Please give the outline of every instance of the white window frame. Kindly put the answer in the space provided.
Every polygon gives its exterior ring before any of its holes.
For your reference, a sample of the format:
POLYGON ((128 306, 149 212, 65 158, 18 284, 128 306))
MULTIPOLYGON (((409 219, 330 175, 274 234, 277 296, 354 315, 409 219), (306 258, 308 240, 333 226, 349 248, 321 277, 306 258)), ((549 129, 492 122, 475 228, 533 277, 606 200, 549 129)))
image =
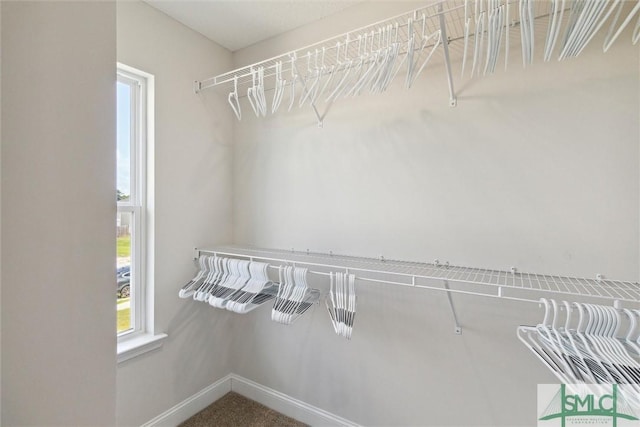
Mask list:
POLYGON ((118 362, 124 361, 161 346, 166 334, 154 334, 153 303, 153 236, 149 226, 149 219, 153 203, 148 191, 153 189, 153 140, 154 116, 153 112, 154 98, 154 76, 124 64, 117 63, 117 81, 129 85, 131 89, 131 164, 130 195, 129 200, 117 202, 117 213, 132 213, 131 250, 131 329, 118 334, 118 362))

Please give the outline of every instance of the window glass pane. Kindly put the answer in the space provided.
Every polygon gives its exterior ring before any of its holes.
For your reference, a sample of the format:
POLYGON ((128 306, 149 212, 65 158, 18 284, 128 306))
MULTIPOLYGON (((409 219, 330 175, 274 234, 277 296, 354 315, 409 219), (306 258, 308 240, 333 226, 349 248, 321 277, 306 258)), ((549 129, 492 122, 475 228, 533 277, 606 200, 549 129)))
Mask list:
POLYGON ((128 330, 132 328, 131 315, 131 295, 132 291, 131 274, 131 251, 132 253, 131 234, 133 227, 132 221, 133 215, 129 212, 117 212, 117 219, 117 288, 116 292, 117 298, 117 332, 120 333, 128 330))
POLYGON ((131 117, 131 103, 132 91, 131 86, 118 81, 117 86, 117 200, 128 200, 131 194, 131 117))

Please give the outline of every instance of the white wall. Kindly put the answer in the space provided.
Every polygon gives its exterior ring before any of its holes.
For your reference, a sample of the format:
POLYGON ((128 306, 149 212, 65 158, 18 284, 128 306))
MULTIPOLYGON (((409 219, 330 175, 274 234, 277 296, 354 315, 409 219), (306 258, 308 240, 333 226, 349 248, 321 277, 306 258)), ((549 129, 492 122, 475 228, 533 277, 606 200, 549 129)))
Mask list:
POLYGON ((2 2, 2 243, 2 421, 3 425, 115 425, 115 316, 113 294, 114 267, 115 99, 115 4, 111 2, 2 2))
MULTIPOLYGON (((293 248, 413 260, 450 260, 453 264, 558 274, 594 277, 598 272, 608 277, 636 281, 639 274, 639 97, 638 52, 626 36, 604 56, 598 40, 576 60, 536 64, 523 71, 518 49, 512 49, 509 70, 484 79, 460 82, 460 63, 454 64, 459 106, 450 109, 443 66, 430 67, 410 92, 396 84, 387 94, 338 101, 329 113, 321 130, 309 108, 258 120, 245 103, 242 121, 235 126, 234 181, 234 236, 236 243, 279 248, 293 248)), ((233 372, 365 425, 535 425, 536 384, 556 380, 515 338, 516 325, 537 323, 541 314, 537 306, 467 297, 454 297, 464 335, 454 336, 446 296, 426 291, 362 284, 353 341, 347 342, 334 335, 323 304, 296 325, 287 328, 270 322, 266 307, 238 320, 233 352, 233 372)), ((340 14, 234 53, 235 65, 246 64, 340 32, 407 7, 384 1, 352 7, 340 14)))
POLYGON ((155 75, 155 184, 153 224, 155 239, 155 327, 157 332, 166 332, 169 336, 162 349, 118 365, 117 420, 119 425, 140 425, 202 389, 230 372, 231 315, 177 297, 177 292, 195 271, 191 258, 193 248, 232 241, 231 214, 232 114, 226 106, 226 98, 213 92, 197 95, 193 91, 193 81, 202 79, 231 68, 231 53, 144 3, 135 1, 117 3, 118 61, 155 75))
MULTIPOLYGON (((1 159, 2 157, 1 153, 2 135, 1 127, 2 121, 1 117, 2 93, 1 85, 2 77, 2 57, 0 54, 0 178, 2 175, 2 163, 1 159)), ((1 344, 2 340, 1 315, 0 316, 0 415, 2 412, 2 368, 1 370, 2 362, 2 356, 1 344)), ((2 288, 2 246, 0 242, 0 309, 2 306, 1 300, 2 288)), ((0 179, 0 241, 1 243, 2 230, 1 226, 2 222, 2 208, 1 210, 2 202, 1 192, 2 184, 0 179)), ((1 48, 2 32, 2 8, 0 5, 0 46, 1 48)))
MULTIPOLYGON (((443 68, 428 68, 413 90, 407 91, 397 85, 386 94, 338 101, 327 115, 324 129, 317 129, 310 107, 256 121, 248 103, 243 104, 245 115, 236 128, 237 151, 234 173, 235 241, 291 247, 425 260, 437 258, 461 264, 503 268, 514 265, 525 271, 594 276, 598 273, 621 279, 638 279, 638 233, 637 110, 637 51, 623 38, 609 55, 599 54, 597 40, 586 54, 574 61, 537 63, 523 71, 518 50, 512 49, 510 70, 485 79, 459 82, 460 64, 454 64, 459 100, 457 108, 450 108, 443 68), (605 248, 616 248, 616 257, 603 257, 611 252, 605 248)), ((382 7, 387 14, 389 1, 353 7, 333 17, 235 53, 237 66, 340 32, 352 19, 377 16, 372 12, 382 7)))

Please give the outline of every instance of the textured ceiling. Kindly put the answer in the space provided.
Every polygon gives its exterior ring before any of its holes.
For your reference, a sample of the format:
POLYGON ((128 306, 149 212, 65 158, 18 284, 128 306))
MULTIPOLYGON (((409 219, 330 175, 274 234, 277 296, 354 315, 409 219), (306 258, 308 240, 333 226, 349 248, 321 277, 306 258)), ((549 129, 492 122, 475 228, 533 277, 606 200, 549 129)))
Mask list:
POLYGON ((180 22, 230 50, 234 51, 325 17, 362 1, 363 0, 331 0, 327 1, 307 0, 212 0, 204 1, 182 0, 144 0, 150 5, 160 10, 180 22))

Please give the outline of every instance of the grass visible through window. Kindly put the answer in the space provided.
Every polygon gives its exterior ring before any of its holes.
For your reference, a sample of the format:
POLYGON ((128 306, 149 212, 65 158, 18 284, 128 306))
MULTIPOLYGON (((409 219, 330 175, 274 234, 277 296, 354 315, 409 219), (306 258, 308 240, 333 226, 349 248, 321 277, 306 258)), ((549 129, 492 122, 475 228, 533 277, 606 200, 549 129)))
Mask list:
POLYGON ((130 235, 126 235, 117 238, 117 257, 129 257, 130 255, 131 243, 131 237, 130 235))
POLYGON ((131 321, 130 316, 131 312, 130 305, 130 298, 125 298, 121 299, 118 299, 117 306, 117 332, 120 333, 127 330, 131 328, 131 321))

